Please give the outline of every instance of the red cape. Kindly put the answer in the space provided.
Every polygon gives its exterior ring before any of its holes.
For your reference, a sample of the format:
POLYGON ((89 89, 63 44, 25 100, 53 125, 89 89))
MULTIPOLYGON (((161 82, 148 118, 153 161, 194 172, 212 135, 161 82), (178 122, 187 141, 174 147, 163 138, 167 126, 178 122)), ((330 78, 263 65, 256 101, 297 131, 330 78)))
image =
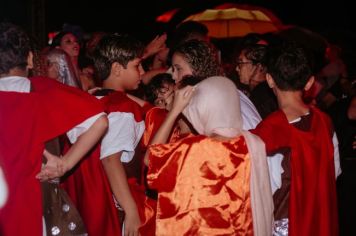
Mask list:
MULTIPOLYGON (((76 167, 71 175, 64 181, 62 185, 65 189, 80 213, 86 226, 89 235, 97 235, 114 236, 121 235, 121 229, 118 211, 115 205, 110 185, 100 159, 100 144, 98 144, 76 167)), ((125 112, 133 114, 136 122, 142 121, 142 111, 138 104, 127 97, 125 93, 121 92, 114 92, 99 100, 95 99, 101 103, 108 115, 110 112, 125 112)), ((138 188, 134 188, 133 195, 136 191, 145 193, 138 188)), ((141 199, 141 196, 136 196, 137 194, 133 196, 138 199, 141 199)))
POLYGON ((338 235, 338 221, 336 199, 336 185, 333 152, 332 134, 331 129, 332 125, 330 119, 316 108, 311 108, 311 112, 312 118, 310 130, 306 131, 299 130, 289 123, 284 113, 280 110, 273 113, 260 123, 252 132, 260 136, 266 144, 267 153, 272 153, 282 147, 291 147, 291 183, 289 207, 289 235, 293 236, 297 235, 330 236, 338 235))
POLYGON ((64 133, 79 123, 103 110, 100 104, 93 98, 89 95, 76 89, 61 84, 53 80, 38 77, 31 79, 31 87, 32 91, 29 93, 7 92, 0 92, 0 129, 2 133, 0 136, 0 165, 2 166, 9 189, 9 193, 8 200, 4 208, 0 210, 0 234, 4 236, 23 235, 42 235, 42 214, 41 193, 40 182, 34 177, 41 170, 42 156, 45 142, 64 133))

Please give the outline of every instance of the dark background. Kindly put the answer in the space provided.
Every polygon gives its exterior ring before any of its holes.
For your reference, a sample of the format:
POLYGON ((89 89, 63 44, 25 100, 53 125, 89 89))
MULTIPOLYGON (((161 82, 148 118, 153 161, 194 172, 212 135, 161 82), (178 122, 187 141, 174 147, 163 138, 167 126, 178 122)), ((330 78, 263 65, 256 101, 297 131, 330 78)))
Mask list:
POLYGON ((41 41, 44 41, 48 32, 61 30, 63 23, 79 25, 87 32, 96 31, 106 31, 125 32, 133 34, 143 40, 147 40, 157 34, 167 30, 189 15, 225 2, 245 3, 262 6, 270 9, 286 24, 294 24, 306 27, 319 32, 330 32, 349 31, 356 32, 355 21, 353 18, 354 13, 351 1, 343 0, 337 0, 315 1, 311 0, 306 2, 294 0, 263 0, 241 1, 201 0, 128 0, 124 1, 120 0, 99 0, 95 1, 87 0, 0 0, 0 20, 5 19, 21 25, 41 41), (179 8, 181 9, 169 25, 159 24, 155 23, 155 18, 164 12, 174 8, 179 8))

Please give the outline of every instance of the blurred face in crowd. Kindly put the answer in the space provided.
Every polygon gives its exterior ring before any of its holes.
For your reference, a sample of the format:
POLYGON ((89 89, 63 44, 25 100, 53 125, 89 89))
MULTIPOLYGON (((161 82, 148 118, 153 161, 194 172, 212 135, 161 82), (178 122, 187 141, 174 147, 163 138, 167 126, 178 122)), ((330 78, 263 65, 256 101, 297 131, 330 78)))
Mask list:
POLYGON ((250 81, 253 77, 256 70, 256 66, 251 61, 246 58, 243 52, 241 53, 240 54, 237 63, 236 70, 239 76, 240 81, 242 84, 249 85, 251 81, 250 81))
POLYGON ((78 57, 80 49, 80 46, 77 39, 73 34, 69 33, 65 35, 64 35, 60 42, 60 48, 64 50, 70 57, 78 57))
POLYGON ((155 105, 162 108, 169 110, 170 110, 173 104, 174 96, 174 84, 166 83, 161 87, 161 88, 156 91, 157 98, 154 102, 155 105))

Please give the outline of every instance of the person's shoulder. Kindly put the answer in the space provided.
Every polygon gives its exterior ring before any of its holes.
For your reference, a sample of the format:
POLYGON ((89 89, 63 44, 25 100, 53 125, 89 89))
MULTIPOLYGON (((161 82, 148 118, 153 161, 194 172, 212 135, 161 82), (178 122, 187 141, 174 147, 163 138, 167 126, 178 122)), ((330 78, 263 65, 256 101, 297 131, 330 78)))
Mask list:
POLYGON ((129 98, 124 92, 117 91, 108 95, 106 99, 107 103, 106 105, 108 113, 109 112, 115 112, 132 113, 134 116, 135 120, 139 122, 143 120, 143 115, 144 113, 142 107, 137 103, 129 98))
POLYGON ((45 77, 39 76, 35 76, 37 77, 33 77, 27 78, 30 80, 32 89, 36 91, 50 88, 56 88, 61 87, 61 85, 58 81, 45 77))
POLYGON ((282 110, 279 109, 279 110, 273 112, 264 119, 262 120, 260 124, 262 123, 278 125, 287 122, 288 124, 288 121, 285 116, 282 110))

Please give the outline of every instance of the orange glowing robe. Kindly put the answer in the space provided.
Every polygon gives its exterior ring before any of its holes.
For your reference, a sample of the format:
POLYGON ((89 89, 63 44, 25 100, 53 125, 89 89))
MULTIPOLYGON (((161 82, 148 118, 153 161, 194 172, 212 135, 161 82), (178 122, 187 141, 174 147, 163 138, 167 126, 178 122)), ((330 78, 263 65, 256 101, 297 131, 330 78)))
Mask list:
POLYGON ((198 136, 190 136, 173 143, 152 145, 150 148, 148 180, 149 187, 159 191, 157 208, 156 229, 156 235, 253 235, 253 230, 250 194, 250 159, 244 137, 240 136, 230 140, 221 141, 200 135, 198 136))

